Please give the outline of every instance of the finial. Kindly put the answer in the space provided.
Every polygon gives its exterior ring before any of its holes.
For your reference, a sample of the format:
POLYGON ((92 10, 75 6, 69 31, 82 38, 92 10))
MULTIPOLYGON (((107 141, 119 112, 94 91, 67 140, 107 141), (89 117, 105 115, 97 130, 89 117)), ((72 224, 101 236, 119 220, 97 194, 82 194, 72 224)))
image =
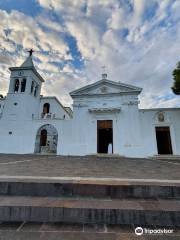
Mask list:
POLYGON ((35 50, 31 49, 27 52, 29 52, 29 56, 33 56, 32 55, 34 51, 35 50))
POLYGON ((107 79, 106 66, 104 66, 106 65, 102 66, 102 79, 107 79))

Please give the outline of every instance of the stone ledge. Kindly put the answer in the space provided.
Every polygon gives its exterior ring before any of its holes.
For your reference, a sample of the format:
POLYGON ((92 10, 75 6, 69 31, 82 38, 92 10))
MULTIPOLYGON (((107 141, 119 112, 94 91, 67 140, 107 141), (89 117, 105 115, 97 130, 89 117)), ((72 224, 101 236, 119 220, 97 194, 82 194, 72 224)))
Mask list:
POLYGON ((143 225, 143 224, 159 226, 180 226, 180 212, 158 211, 153 210, 149 211, 139 210, 102 209, 68 208, 38 207, 22 207, 0 207, 0 221, 19 222, 19 221, 44 222, 54 222, 73 223, 73 224, 77 223, 116 224, 128 224, 143 225))
POLYGON ((98 180, 96 183, 92 184, 92 182, 81 182, 77 183, 73 182, 69 183, 49 182, 50 183, 34 182, 28 182, 24 181, 20 182, 14 182, 0 182, 0 195, 5 196, 25 196, 48 197, 72 197, 85 198, 89 197, 93 199, 94 198, 103 199, 101 198, 108 199, 121 199, 130 198, 141 199, 139 198, 146 199, 180 199, 180 186, 172 186, 150 185, 117 185, 109 185, 109 182, 101 182, 101 184, 98 184, 98 180))
POLYGON ((72 209, 70 208, 83 209, 109 209, 116 210, 114 209, 123 210, 134 210, 159 211, 180 212, 180 200, 154 200, 132 199, 113 200, 101 199, 93 199, 71 198, 49 197, 35 197, 15 196, 0 196, 0 207, 39 207, 50 208, 48 207, 57 208, 67 208, 72 209))

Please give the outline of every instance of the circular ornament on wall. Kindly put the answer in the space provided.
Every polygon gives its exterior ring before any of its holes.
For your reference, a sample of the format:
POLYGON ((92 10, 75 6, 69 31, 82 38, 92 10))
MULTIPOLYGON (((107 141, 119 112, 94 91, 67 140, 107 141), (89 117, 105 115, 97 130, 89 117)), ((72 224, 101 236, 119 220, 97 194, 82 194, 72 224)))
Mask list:
POLYGON ((23 76, 24 74, 24 72, 23 71, 19 71, 18 74, 19 76, 23 76))
POLYGON ((107 87, 106 86, 102 86, 104 87, 100 87, 102 88, 100 89, 102 93, 106 93, 107 91, 107 87))
POLYGON ((163 112, 159 112, 158 115, 158 121, 160 122, 164 122, 165 121, 165 117, 163 112))

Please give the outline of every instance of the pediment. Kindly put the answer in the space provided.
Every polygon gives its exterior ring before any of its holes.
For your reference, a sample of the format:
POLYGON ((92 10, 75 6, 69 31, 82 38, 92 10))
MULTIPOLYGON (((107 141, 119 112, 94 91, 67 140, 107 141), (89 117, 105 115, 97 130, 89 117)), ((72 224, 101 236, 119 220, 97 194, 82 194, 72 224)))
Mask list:
POLYGON ((70 93, 70 94, 72 97, 79 96, 83 96, 102 95, 108 95, 124 93, 137 92, 138 95, 142 90, 141 88, 126 84, 118 82, 114 82, 109 80, 101 80, 97 82, 86 86, 76 90, 70 93))

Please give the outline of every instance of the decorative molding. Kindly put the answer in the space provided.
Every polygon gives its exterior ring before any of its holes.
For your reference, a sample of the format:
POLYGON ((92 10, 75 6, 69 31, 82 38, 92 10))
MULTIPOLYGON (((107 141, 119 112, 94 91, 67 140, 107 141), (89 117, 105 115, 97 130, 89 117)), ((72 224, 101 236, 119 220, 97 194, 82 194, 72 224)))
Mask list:
POLYGON ((121 108, 92 108, 87 110, 91 113, 113 113, 111 112, 115 113, 119 113, 121 110, 121 108))
POLYGON ((102 86, 100 89, 101 93, 107 93, 108 89, 106 86, 102 86))
POLYGON ((137 105, 141 102, 139 100, 137 101, 131 101, 125 102, 121 105, 137 105))
POLYGON ((165 120, 165 116, 163 112, 159 112, 157 118, 158 116, 158 121, 160 122, 164 122, 165 120))
POLYGON ((170 122, 170 119, 168 115, 165 111, 159 110, 161 111, 157 111, 154 115, 154 121, 157 123, 163 123, 161 124, 166 123, 170 122))
POLYGON ((81 108, 85 107, 89 107, 88 106, 87 104, 74 104, 71 106, 81 108))
POLYGON ((86 96, 96 95, 121 94, 130 94, 128 93, 139 94, 142 90, 142 88, 136 87, 128 84, 124 84, 120 82, 114 82, 106 79, 102 79, 104 80, 101 80, 92 84, 86 86, 78 89, 74 91, 70 92, 71 97, 75 97, 86 96), (108 90, 108 86, 113 87, 119 90, 119 92, 112 92, 110 93, 105 91, 108 90), (88 93, 92 90, 97 89, 95 88, 99 88, 101 92, 101 94, 93 93, 88 93), (102 90, 104 91, 101 91, 102 90))

